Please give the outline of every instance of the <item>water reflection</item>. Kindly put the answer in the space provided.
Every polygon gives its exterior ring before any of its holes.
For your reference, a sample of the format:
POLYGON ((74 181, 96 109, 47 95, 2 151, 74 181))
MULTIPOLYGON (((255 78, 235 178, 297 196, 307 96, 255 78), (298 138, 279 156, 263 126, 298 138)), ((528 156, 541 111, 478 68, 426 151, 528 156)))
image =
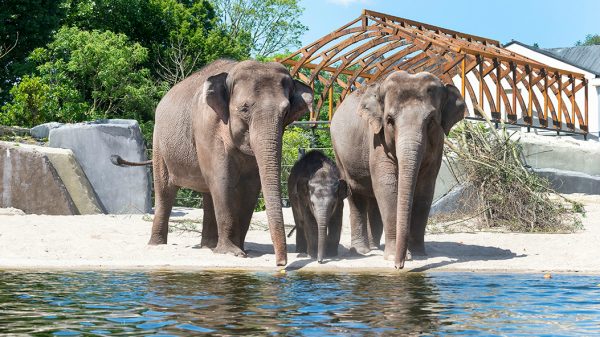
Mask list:
POLYGON ((263 273, 213 273, 79 272, 53 273, 33 273, 11 272, 0 274, 0 333, 26 334, 43 336, 96 335, 251 335, 321 336, 326 335, 358 336, 367 335, 426 335, 479 333, 484 335, 521 333, 540 334, 549 332, 587 335, 600 331, 600 282, 592 276, 561 276, 549 281, 541 279, 538 275, 496 275, 457 273, 422 274, 414 273, 374 275, 355 274, 290 273, 286 275, 263 273))

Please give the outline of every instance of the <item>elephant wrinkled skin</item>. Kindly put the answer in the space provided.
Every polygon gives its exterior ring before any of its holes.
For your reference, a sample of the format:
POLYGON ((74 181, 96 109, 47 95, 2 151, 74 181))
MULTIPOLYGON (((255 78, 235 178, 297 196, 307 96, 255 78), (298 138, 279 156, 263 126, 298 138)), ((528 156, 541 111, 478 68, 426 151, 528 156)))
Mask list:
POLYGON ((336 110, 331 125, 332 142, 339 168, 351 191, 349 198, 351 225, 352 249, 363 254, 379 245, 383 229, 385 233, 385 243, 384 258, 395 259, 395 268, 403 268, 408 249, 413 254, 425 254, 424 233, 433 196, 436 178, 441 164, 445 134, 449 134, 450 128, 464 117, 465 104, 457 88, 452 85, 445 85, 434 75, 427 73, 410 74, 404 71, 392 73, 382 80, 357 90, 347 97, 336 110))
POLYGON ((301 82, 292 79, 285 67, 278 63, 262 63, 254 61, 237 62, 228 60, 217 60, 177 84, 163 97, 156 110, 153 146, 153 162, 156 209, 149 245, 167 243, 168 221, 178 188, 183 187, 192 189, 203 193, 204 211, 202 246, 212 248, 214 252, 244 256, 244 242, 251 218, 261 187, 264 193, 269 227, 276 257, 276 265, 284 265, 288 262, 282 211, 280 182, 282 134, 284 127, 312 108, 312 89, 301 82))

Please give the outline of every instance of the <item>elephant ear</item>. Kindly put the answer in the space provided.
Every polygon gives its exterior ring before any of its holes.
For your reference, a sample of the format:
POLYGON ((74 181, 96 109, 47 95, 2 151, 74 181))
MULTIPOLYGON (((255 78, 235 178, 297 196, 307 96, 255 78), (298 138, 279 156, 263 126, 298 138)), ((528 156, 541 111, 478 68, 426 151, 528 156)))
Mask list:
POLYGON ((311 87, 298 80, 294 80, 294 91, 291 97, 290 102, 290 109, 284 120, 284 124, 287 125, 299 119, 303 115, 307 112, 310 112, 312 115, 313 107, 313 91, 311 87))
POLYGON ((453 85, 447 83, 446 88, 447 93, 445 102, 443 103, 442 112, 442 120, 441 124, 445 134, 448 135, 452 127, 458 122, 464 118, 464 114, 466 109, 466 105, 459 90, 453 85))
POLYGON ((204 83, 202 97, 204 103, 208 104, 217 114, 226 125, 228 123, 229 113, 229 96, 226 81, 228 74, 224 72, 210 77, 204 83))
POLYGON ((368 122, 369 126, 373 133, 377 134, 381 131, 383 124, 383 109, 382 98, 380 94, 380 87, 379 83, 377 83, 372 85, 368 86, 359 103, 358 114, 368 122))
POLYGON ((350 191, 349 187, 346 181, 342 179, 339 179, 338 184, 338 194, 339 200, 342 200, 349 196, 351 194, 350 191))

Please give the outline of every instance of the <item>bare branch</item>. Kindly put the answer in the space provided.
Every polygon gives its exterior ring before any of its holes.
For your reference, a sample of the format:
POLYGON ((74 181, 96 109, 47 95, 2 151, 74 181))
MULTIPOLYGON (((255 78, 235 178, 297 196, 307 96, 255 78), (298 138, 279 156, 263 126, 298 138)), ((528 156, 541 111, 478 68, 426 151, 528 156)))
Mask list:
POLYGON ((18 31, 16 37, 14 44, 11 46, 0 46, 0 59, 2 58, 12 51, 16 46, 19 38, 18 31))

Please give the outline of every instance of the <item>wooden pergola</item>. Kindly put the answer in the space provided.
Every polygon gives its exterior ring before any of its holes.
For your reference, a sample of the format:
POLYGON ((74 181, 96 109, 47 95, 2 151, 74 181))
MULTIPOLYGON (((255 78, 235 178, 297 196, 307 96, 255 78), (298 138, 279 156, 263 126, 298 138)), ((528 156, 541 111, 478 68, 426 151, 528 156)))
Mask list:
POLYGON ((321 108, 328 101, 328 119, 330 120, 335 108, 349 92, 396 70, 405 70, 413 73, 427 71, 437 76, 445 82, 455 84, 465 98, 468 107, 467 118, 480 119, 484 113, 494 121, 523 126, 553 129, 586 135, 588 131, 588 83, 583 74, 554 68, 505 49, 496 40, 480 37, 364 9, 361 16, 331 33, 291 54, 280 62, 289 66, 292 75, 315 87, 322 88, 321 94, 315 97, 316 108, 310 117, 310 121, 318 121, 321 108))

